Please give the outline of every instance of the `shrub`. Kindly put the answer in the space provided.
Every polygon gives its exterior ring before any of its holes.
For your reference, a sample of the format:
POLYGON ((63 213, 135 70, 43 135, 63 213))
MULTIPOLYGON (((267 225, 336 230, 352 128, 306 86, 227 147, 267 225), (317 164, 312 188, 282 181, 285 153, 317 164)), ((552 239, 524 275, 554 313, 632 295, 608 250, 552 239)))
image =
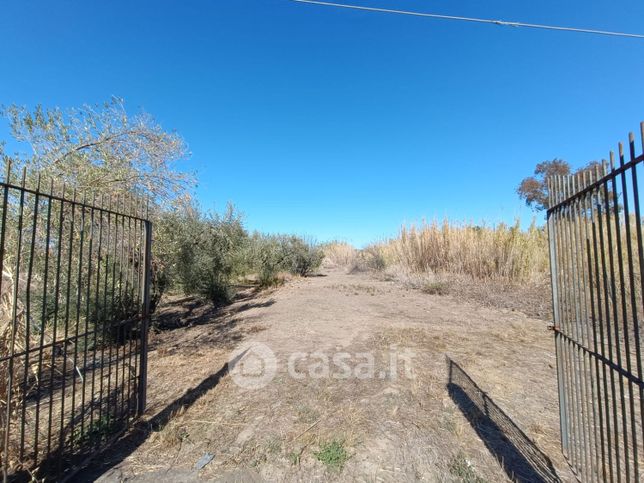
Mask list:
POLYGON ((323 251, 315 244, 302 238, 295 236, 289 236, 284 240, 283 245, 285 253, 284 259, 286 264, 286 268, 290 273, 301 276, 308 276, 319 268, 324 257, 323 251))
POLYGON ((243 253, 248 242, 248 235, 243 226, 241 217, 230 205, 224 215, 202 213, 193 204, 179 208, 161 217, 158 237, 162 240, 160 253, 156 256, 164 262, 163 271, 165 276, 174 281, 174 288, 180 288, 186 293, 199 295, 217 304, 229 302, 232 293, 231 284, 236 276, 243 274, 245 270, 243 253))
POLYGON ((254 234, 251 238, 247 265, 253 266, 253 270, 257 275, 260 286, 266 287, 276 285, 279 281, 279 272, 287 272, 295 275, 304 276, 309 275, 320 266, 323 258, 323 252, 317 245, 297 236, 277 235, 268 235, 254 234))

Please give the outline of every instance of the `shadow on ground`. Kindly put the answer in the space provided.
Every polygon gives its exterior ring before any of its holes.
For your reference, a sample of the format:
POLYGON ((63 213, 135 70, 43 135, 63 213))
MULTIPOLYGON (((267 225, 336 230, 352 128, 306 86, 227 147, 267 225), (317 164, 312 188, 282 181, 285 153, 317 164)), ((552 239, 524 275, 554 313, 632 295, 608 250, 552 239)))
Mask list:
POLYGON ((152 328, 157 331, 163 331, 212 323, 217 317, 238 315, 251 309, 269 307, 275 303, 274 298, 263 301, 257 301, 253 300, 257 293, 255 289, 236 295, 231 305, 216 306, 195 297, 186 297, 166 302, 158 308, 152 319, 152 328))
POLYGON ((93 458, 94 462, 92 465, 80 470, 70 481, 78 482, 93 481, 115 466, 119 464, 145 442, 152 433, 163 429, 177 411, 184 410, 190 407, 201 397, 216 386, 220 381, 245 353, 241 353, 235 360, 225 364, 216 372, 207 377, 198 385, 188 390, 180 397, 176 399, 153 417, 147 421, 139 423, 129 431, 126 435, 109 447, 109 450, 102 455, 98 455, 93 458))
POLYGON ((456 362, 446 357, 449 377, 447 387, 450 396, 468 420, 488 449, 497 460, 510 479, 519 482, 539 482, 548 483, 561 481, 551 461, 536 445, 488 395, 484 392, 456 362))

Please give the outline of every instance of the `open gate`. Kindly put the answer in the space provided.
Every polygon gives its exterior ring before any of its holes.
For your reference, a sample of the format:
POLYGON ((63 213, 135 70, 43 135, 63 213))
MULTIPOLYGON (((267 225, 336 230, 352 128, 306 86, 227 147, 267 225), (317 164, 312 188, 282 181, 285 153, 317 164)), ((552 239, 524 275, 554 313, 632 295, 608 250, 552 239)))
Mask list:
MULTIPOLYGON (((636 156, 635 137, 631 132, 626 154, 620 142, 617 157, 611 151, 609 160, 595 165, 573 176, 558 176, 549 179, 549 208, 547 213, 550 249, 555 341, 556 346, 562 450, 573 470, 582 481, 641 481, 644 458, 644 436, 642 422, 644 407, 641 330, 644 323, 644 262, 643 233, 639 187, 644 175, 641 171, 644 154, 636 156)), ((641 126, 642 142, 644 147, 644 122, 641 126)))
POLYGON ((38 176, 12 177, 10 166, 4 180, 0 184, 0 385, 0 464, 4 481, 30 481, 33 477, 56 481, 67 479, 78 465, 101 450, 130 424, 145 409, 147 336, 149 313, 151 227, 146 215, 146 209, 129 199, 76 193, 52 182, 42 183, 38 176))

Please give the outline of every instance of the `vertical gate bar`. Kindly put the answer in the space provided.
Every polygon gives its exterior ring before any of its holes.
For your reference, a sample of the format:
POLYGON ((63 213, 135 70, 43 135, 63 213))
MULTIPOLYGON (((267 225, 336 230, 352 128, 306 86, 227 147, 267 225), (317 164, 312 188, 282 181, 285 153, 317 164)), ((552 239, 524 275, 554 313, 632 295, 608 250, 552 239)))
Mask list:
MULTIPOLYGON (((567 438, 567 434, 564 429, 565 425, 565 413, 563 410, 565 403, 565 399, 562 393, 561 357, 558 339, 558 329, 560 326, 558 286, 558 270, 556 252, 556 241, 557 237, 556 228, 557 211, 549 211, 547 217, 550 264, 551 290, 553 310, 553 325, 556 356, 555 355, 557 377, 558 395, 560 418, 560 436, 562 448, 567 448, 568 444, 567 438)), ((549 207, 553 207, 557 203, 555 189, 555 181, 553 177, 547 179, 548 187, 548 191, 549 207)))
MULTIPOLYGON (((564 315, 562 319, 562 333, 568 336, 571 336, 571 322, 570 315, 572 311, 571 301, 573 284, 571 280, 571 258, 570 254, 571 246, 569 239, 570 211, 570 204, 565 204, 562 211, 562 259, 564 263, 563 269, 563 285, 567 288, 564 294, 564 315)), ((570 345, 567 338, 562 338, 562 343, 564 352, 566 387, 568 391, 567 405, 569 426, 568 430, 571 440, 571 446, 568 456, 574 467, 577 465, 577 454, 579 446, 578 429, 576 422, 576 410, 575 387, 573 380, 574 371, 570 345)), ((564 200, 569 197, 568 185, 569 181, 568 177, 562 177, 562 195, 564 200)))
MULTIPOLYGON (((564 388, 566 392, 566 416, 567 426, 566 431, 568 435, 569 445, 567 456, 571 462, 576 463, 577 439, 574 408, 575 403, 573 391, 571 361, 569 344, 565 337, 560 337, 560 343, 562 352, 564 383, 564 388)), ((562 269, 561 273, 562 281, 562 286, 566 289, 562 294, 562 314, 560 330, 562 334, 568 334, 570 327, 569 315, 570 311, 570 289, 571 285, 569 282, 570 272, 569 267, 570 261, 568 253, 569 244, 567 237, 567 229, 569 221, 568 212, 568 206, 564 205, 561 210, 560 221, 561 228, 560 233, 561 240, 559 256, 562 261, 562 269)), ((563 176, 559 178, 560 184, 560 190, 562 201, 568 197, 567 186, 567 179, 563 176)))
MULTIPOLYGON (((606 255, 604 239, 604 227, 602 210, 603 194, 603 184, 602 187, 598 192, 597 205, 596 209, 598 224, 598 235, 599 241, 602 281, 603 316, 601 326, 601 345, 602 355, 606 356, 606 345, 611 352, 608 334, 610 331, 610 311, 608 281, 608 277, 606 267, 606 255)), ((606 435, 608 462, 610 481, 614 481, 613 450, 610 415, 611 411, 609 394, 615 395, 614 386, 614 381, 612 381, 612 392, 608 391, 607 371, 606 364, 602 363, 604 388, 604 396, 605 408, 607 416, 606 421, 606 435)), ((613 374, 610 369, 608 374, 612 380, 613 374)), ((613 408, 614 406, 614 396, 613 398, 613 408)), ((615 420, 617 415, 613 415, 615 420)))
MULTIPOLYGON (((129 320, 130 316, 129 308, 123 294, 127 292, 127 286, 124 292, 123 285, 124 283, 123 276, 127 266, 125 256, 126 237, 125 226, 126 216, 122 216, 121 219, 122 228, 119 279, 119 296, 122 314, 120 318, 124 321, 129 320)), ((125 378, 126 344, 126 335, 128 322, 119 327, 119 338, 118 343, 122 348, 122 355, 120 381, 120 389, 121 417, 127 418, 127 414, 124 407, 125 403, 125 378)), ((127 200, 124 196, 121 212, 125 215, 127 212, 126 206, 127 200)), ((128 282, 126 277, 125 283, 128 282)))
MULTIPOLYGON (((606 310, 603 307, 608 304, 605 299, 606 295, 606 282, 605 259, 603 247, 603 226, 601 214, 601 187, 594 191, 593 212, 593 242, 595 249, 595 272, 597 275, 597 319, 599 323, 599 350, 602 357, 606 355, 604 330, 605 324, 604 318, 606 310)), ((608 384, 607 369, 606 365, 602 362, 601 367, 603 395, 604 410, 606 424, 601 427, 602 431, 601 436, 603 444, 602 449, 602 454, 604 462, 608 457, 608 465, 604 465, 603 471, 604 480, 608 481, 608 476, 610 476, 610 481, 613 481, 612 457, 608 384), (606 475, 607 466, 610 474, 606 475)), ((596 168, 595 172, 597 181, 602 177, 596 168)), ((595 365, 599 366, 598 358, 595 365)))
MULTIPOLYGON (((125 417, 127 420, 127 414, 124 407, 125 403, 125 380, 126 340, 127 327, 130 316, 129 308, 127 302, 124 298, 127 288, 123 287, 124 281, 123 277, 126 273, 127 267, 125 255, 126 239, 127 197, 124 196, 121 209, 121 229, 119 279, 119 290, 120 310, 122 314, 120 317, 121 323, 119 327, 119 332, 117 346, 121 346, 122 351, 121 356, 119 380, 120 380, 119 389, 120 392, 121 418, 125 417)), ((128 282, 126 277, 125 283, 128 282)))
MULTIPOLYGON (((5 239, 7 227, 6 223, 8 207, 8 196, 9 192, 8 183, 10 182, 11 172, 11 163, 10 160, 7 164, 7 168, 5 176, 5 182, 3 187, 2 220, 2 228, 0 232, 0 288, 1 290, 4 270, 5 252, 5 239)), ((8 418, 5 423, 3 438, 3 449, 2 468, 3 480, 5 483, 8 479, 8 469, 7 465, 8 457, 8 437, 9 431, 8 418)))
MULTIPOLYGON (((597 246, 595 232, 594 210, 593 206, 594 194, 594 189, 586 196, 585 209, 590 219, 591 229, 589 232, 588 221, 585 223, 586 237, 588 273, 589 275, 588 281, 591 309, 592 348, 595 354, 598 354, 597 328, 597 313, 601 313, 600 307, 596 312, 595 295, 595 283, 593 279, 593 273, 597 273, 597 246), (593 243, 591 247, 591 236, 593 243)), ((595 380, 593 396, 594 420, 595 462, 599 466, 599 459, 601 454, 601 470, 602 481, 606 481, 605 464, 605 456, 603 432, 603 420, 601 398, 601 383, 598 358, 594 356, 595 368, 595 380), (599 442, 597 433, 599 428, 599 442)), ((589 179, 589 184, 593 182, 592 172, 586 172, 589 179)), ((599 471, 597 475, 599 481, 599 471)))
MULTIPOLYGON (((99 423, 103 423, 103 405, 104 399, 103 394, 105 382, 105 378, 104 374, 105 368, 105 354, 106 332, 107 321, 108 317, 107 310, 108 279, 109 271, 111 236, 111 218, 112 196, 108 194, 108 210, 106 214, 106 225, 107 223, 106 234, 105 261, 105 270, 103 284, 103 300, 101 322, 101 356, 99 398, 99 423)), ((109 419, 109 396, 108 398, 107 417, 109 419)), ((109 385, 108 387, 108 396, 109 394, 109 385)))
MULTIPOLYGON (((22 230, 25 192, 23 188, 20 193, 20 198, 18 211, 17 246, 12 298, 11 323, 11 338, 9 348, 9 352, 7 380, 6 415, 5 416, 6 425, 5 434, 5 451, 8 455, 8 448, 10 436, 11 418, 11 410, 13 394, 13 371, 15 360, 15 345, 17 334, 17 313, 18 295, 20 282, 20 269, 22 246, 22 230)), ((26 171, 23 167, 22 178, 22 189, 25 185, 26 171)), ((25 443, 22 440, 24 421, 21 421, 21 438, 20 447, 25 443)), ((6 466, 6 459, 2 462, 6 466)))
MULTIPOLYGON (((94 420, 96 388, 97 358, 99 350, 98 348, 99 344, 98 335, 100 328, 101 315, 100 304, 101 269, 102 263, 103 229, 104 209, 104 195, 101 195, 100 207, 98 210, 98 241, 96 261, 96 278, 93 319, 93 351, 92 373, 91 390, 92 400, 90 404, 90 421, 89 425, 90 431, 94 426, 94 420)), ((101 413, 101 400, 99 395, 99 414, 98 421, 100 421, 101 413)), ((102 362, 100 365, 100 376, 102 379, 102 362)), ((102 384, 99 379, 99 387, 102 384)))
MULTIPOLYGON (((112 420, 116 422, 118 420, 117 395, 118 382, 117 377, 118 370, 114 371, 116 376, 113 382, 112 380, 114 360, 113 349, 116 344, 114 340, 115 329, 118 330, 118 326, 114 323, 117 318, 117 307, 115 303, 116 283, 116 273, 118 262, 119 221, 118 210, 119 210, 120 194, 117 194, 113 217, 114 223, 113 260, 111 268, 111 286, 110 316, 107 322, 109 330, 108 335, 108 357, 109 361, 108 370, 108 392, 107 396, 108 414, 112 420), (114 383, 114 391, 112 394, 112 382, 114 383), (114 405, 112 408, 112 401, 114 398, 114 405), (111 407, 114 413, 109 412, 111 407)), ((118 345, 116 351, 116 364, 118 367, 118 345)))
MULTIPOLYGON (((628 190, 626 180, 626 174, 623 169, 620 176, 621 180, 623 207, 625 225, 627 260, 628 266, 631 309, 634 328, 638 326, 638 320, 636 304, 636 299, 634 290, 633 255, 631 243, 631 238, 628 190)), ((637 445, 637 432, 636 425, 633 381, 628 379, 629 399, 630 403, 629 405, 631 437, 633 446, 633 480, 639 480, 637 445)), ((626 361, 627 371, 632 374, 631 354, 626 295, 624 285, 626 280, 622 280, 623 308, 623 323, 624 347, 626 354, 626 361)), ((622 142, 619 145, 619 159, 620 167, 624 169, 625 161, 624 152, 622 142)), ((633 134, 629 133, 629 144, 633 145, 633 134)), ((622 266, 621 278, 624 278, 622 266)), ((616 210, 619 209, 615 200, 616 210)), ((618 196, 614 193, 614 199, 618 196)))
POLYGON ((139 415, 144 413, 146 405, 147 387, 147 369, 148 331, 150 312, 151 267, 152 223, 146 218, 144 223, 145 229, 145 248, 144 271, 143 300, 143 314, 141 330, 140 378, 139 388, 138 413, 139 415))
MULTIPOLYGON (((51 447, 53 419, 53 395, 55 373, 56 347, 56 342, 58 323, 60 292, 60 276, 62 256, 62 239, 64 228, 64 207, 65 203, 62 198, 60 201, 60 208, 58 222, 57 245, 56 274, 55 278, 54 301, 54 318, 52 332, 52 342, 50 376, 49 406, 48 423, 48 432, 47 455, 51 454, 51 447)), ((63 182, 62 189, 63 197, 65 192, 65 185, 63 182)))
MULTIPOLYGON (((582 228, 585 216, 582 206, 582 201, 585 195, 577 197, 574 202, 575 210, 575 218, 572 225, 575 243, 575 256, 577 267, 578 291, 579 297, 578 301, 579 313, 577 335, 580 344, 576 350, 581 382, 581 402, 584 445, 584 473, 586 479, 592 479, 592 456, 590 406, 590 394, 588 376, 587 358, 584 348, 588 347, 586 329, 588 316, 587 309, 588 304, 587 297, 587 284, 583 254, 584 246, 582 239, 582 228)), ((573 179, 573 190, 575 194, 585 189, 584 179, 577 173, 573 179)))
MULTIPOLYGON (((126 423, 129 425, 131 412, 130 387, 130 368, 132 364, 132 328, 133 322, 128 322, 126 326, 123 341, 124 346, 123 353, 123 392, 126 396, 123 402, 126 423), (127 402, 127 407, 124 406, 127 402)), ((132 245, 132 198, 128 196, 127 208, 125 212, 127 220, 127 238, 123 239, 126 247, 124 260, 125 266, 125 299, 128 305, 127 312, 128 321, 135 317, 132 313, 132 305, 133 299, 130 298, 130 272, 132 268, 130 252, 132 245)))
MULTIPOLYGON (((128 216, 128 267, 126 280, 127 294, 128 300, 131 306, 131 317, 135 321, 139 311, 135 303, 134 291, 133 291, 135 275, 134 270, 135 264, 134 253, 132 217, 136 215, 133 213, 134 203, 134 199, 130 198, 128 216)), ((127 343, 128 348, 127 375, 124 371, 124 377, 127 376, 127 421, 129 426, 132 414, 132 369, 133 331, 135 322, 133 322, 128 325, 127 343)))
MULTIPOLYGON (((40 185, 40 177, 38 175, 36 191, 34 198, 34 206, 30 247, 26 286, 25 309, 26 326, 25 329, 25 354, 23 378, 22 385, 25 391, 28 385, 31 329, 31 289, 33 270, 36 239, 40 185)), ((20 460, 24 459, 25 443, 24 445, 25 435, 25 428, 27 399, 25 395, 22 399, 22 406, 21 419, 23 422, 21 428, 20 460)))
MULTIPOLYGON (((637 243, 640 280, 640 296, 638 299, 644 308, 644 242, 642 238, 642 224, 640 211, 639 193, 637 171, 635 164, 631 169, 631 176, 633 188, 633 202, 634 208, 637 243)), ((643 375, 641 347, 641 340, 638 324, 635 328, 637 366, 639 379, 641 380, 643 375)), ((640 418, 644 417, 644 394, 642 385, 639 386, 640 402, 640 418)), ((640 132, 642 144, 642 150, 644 155, 644 121, 640 126, 640 132)), ((630 144, 631 159, 635 158, 634 138, 630 144)), ((644 443, 644 424, 642 424, 642 440, 644 443)))
MULTIPOLYGON (((615 334, 617 363, 620 369, 623 369, 622 344, 620 341, 619 320, 619 312, 618 305, 621 306, 621 311, 622 325, 626 330, 628 317, 626 303, 624 264, 622 249, 621 228, 619 205, 617 190, 617 175, 615 171, 614 154, 611 150, 610 157, 612 197, 613 201, 612 205, 615 228, 615 238, 617 255, 619 292, 619 300, 615 305, 615 334)), ((619 374, 620 391, 621 399, 622 434, 624 453, 624 465, 626 481, 630 481, 630 471, 629 458, 627 408, 625 396, 624 381, 624 376, 619 374)), ((621 336, 628 348, 628 340, 627 331, 623 330, 621 336)), ((628 386, 629 390, 629 398, 632 403, 632 383, 629 382, 628 386)), ((623 148, 620 142, 619 148, 620 154, 623 159, 623 148)), ((627 366, 630 368, 629 356, 626 356, 627 366)), ((613 296, 618 297, 615 291, 613 296)))
POLYGON ((34 465, 38 467, 39 455, 39 448, 38 450, 39 438, 40 412, 43 359, 44 352, 43 348, 47 317, 47 311, 49 267, 49 258, 51 239, 51 224, 53 184, 53 180, 51 180, 49 194, 47 198, 47 208, 46 227, 44 251, 43 285, 42 296, 42 307, 40 329, 40 335, 38 355, 36 395, 35 423, 34 440, 34 450, 35 460, 34 465))
MULTIPOLYGON (((586 463, 586 430, 583 417, 583 384, 581 380, 579 357, 579 347, 575 345, 568 339, 568 351, 571 363, 573 390, 573 411, 577 442, 577 469, 580 474, 584 474, 586 463)), ((570 252, 570 268, 572 313, 569 328, 569 337, 574 340, 579 340, 580 308, 581 297, 580 293, 581 283, 579 279, 579 268, 575 235, 577 199, 571 199, 568 205, 568 213, 569 217, 567 227, 568 244, 570 252)), ((568 175, 567 182, 568 199, 576 195, 576 180, 574 175, 568 175)))
MULTIPOLYGON (((569 410, 570 402, 569 390, 567 380, 567 361, 564 341, 560 334, 564 331, 565 321, 565 295, 564 291, 566 286, 564 277, 565 269, 564 246, 563 230, 565 229, 565 220, 562 205, 555 211, 555 233, 558 238, 556 242, 557 278, 562 282, 557 284, 560 288, 558 305, 559 325, 556 329, 555 334, 555 338, 557 350, 560 362, 560 377, 559 388, 563 403, 560 409, 561 419, 561 427, 562 439, 565 440, 564 453, 567 458, 570 458, 571 444, 571 440, 572 436, 571 431, 569 410)), ((563 199, 563 184, 561 175, 554 178, 557 203, 560 203, 563 199)))
MULTIPOLYGON (((583 329, 584 335, 584 345, 586 349, 591 350, 593 339, 592 329, 594 325, 594 301, 592 283, 592 266, 589 262, 590 258, 590 250, 588 225, 590 211, 588 205, 590 195, 587 191, 581 198, 579 231, 580 229, 580 247, 581 261, 583 270, 584 302, 583 329)), ((588 423, 590 467, 589 471, 593 481, 599 481, 598 465, 599 451, 597 432, 597 402, 596 389, 597 383, 593 369, 593 358, 589 353, 583 352, 584 362, 585 379, 590 390, 586 398, 586 406, 588 413, 588 423)), ((586 190, 590 184, 588 169, 581 172, 582 182, 582 189, 586 190)))
MULTIPOLYGON (((612 260, 612 237, 610 227, 610 220, 609 216, 610 210, 606 207, 609 199, 607 174, 605 161, 603 162, 604 172, 602 187, 603 192, 601 198, 604 209, 600 206, 598 211, 600 223, 599 229, 600 233, 600 245, 602 256, 602 267, 604 274, 604 297, 605 303, 606 331, 608 354, 609 361, 613 362, 613 345, 611 328, 614 322, 612 319, 612 314, 615 310, 614 296, 615 292, 614 283, 614 270, 612 260), (606 253, 608 250, 608 268, 610 275, 606 270, 606 253), (604 245, 604 236, 608 237, 604 245), (605 224, 604 217, 606 218, 605 224)), ((613 420, 613 433, 608 441, 610 454, 615 453, 615 468, 618 481, 621 481, 621 474, 619 458, 619 443, 617 407, 616 398, 617 393, 615 385, 615 375, 613 370, 609 368, 611 404, 613 420)), ((613 466, 611 464, 611 474, 613 470, 613 466)), ((606 395, 607 403, 609 398, 606 395)))
MULTIPOLYGON (((78 262, 76 294, 76 312, 74 338, 74 347, 72 381, 70 432, 72 439, 70 446, 73 450, 74 442, 74 434, 76 406, 76 377, 80 370, 78 367, 78 350, 81 320, 80 319, 82 298, 83 262, 83 252, 85 233, 85 207, 87 200, 84 192, 80 207, 81 211, 80 230, 79 239, 78 262)), ((82 385, 85 377, 81 375, 81 383, 82 385)), ((81 428, 80 438, 76 438, 82 441, 82 430, 81 428)))
MULTIPOLYGON (((88 341, 90 328, 89 323, 91 315, 91 294, 93 267, 94 239, 94 224, 95 210, 96 194, 94 193, 91 200, 89 227, 88 254, 87 279, 85 290, 85 311, 83 363, 84 376, 82 384, 81 407, 81 439, 85 438, 86 400, 88 365, 88 341)), ((91 372, 94 373, 94 367, 92 364, 91 372)), ((93 399, 93 391, 89 394, 93 399)), ((90 402, 90 415, 91 413, 91 400, 90 402)), ((91 431, 91 426, 88 427, 91 431)))
MULTIPOLYGON (((575 200, 573 199, 566 204, 566 211, 568 215, 566 226, 567 247, 569 254, 569 269, 570 290, 569 297, 571 310, 567 334, 573 340, 579 340, 579 286, 578 271, 574 233, 575 217, 575 200)), ((581 384, 579 380, 579 365, 577 349, 568 338, 567 342, 571 373, 570 377, 573 394, 573 404, 572 411, 576 442, 575 449, 575 466, 579 474, 583 473, 585 453, 585 444, 583 423, 581 419, 581 384)), ((575 191, 574 178, 571 174, 566 180, 566 198, 572 197, 575 191)))
MULTIPOLYGON (((583 241, 582 228, 585 222, 585 212, 583 208, 584 195, 579 195, 576 200, 576 219, 574 224, 576 243, 576 256, 580 274, 580 319, 579 324, 580 344, 577 348, 578 357, 580 368, 580 378, 583 382, 581 403, 584 411, 583 420, 585 436, 585 477, 590 481, 594 480, 592 471, 593 459, 592 414, 590 404, 592 400, 588 366, 590 362, 585 350, 588 346, 588 335, 587 331, 588 319, 588 307, 586 267, 584 253, 585 245, 583 241)), ((578 173, 575 175, 576 181, 576 189, 579 193, 585 188, 583 175, 578 173)))
POLYGON ((73 198, 71 204, 71 211, 69 233, 69 243, 67 255, 67 268, 66 272, 67 278, 65 298, 65 316, 64 335, 62 345, 62 358, 63 362, 61 395, 60 414, 60 422, 59 445, 58 452, 60 456, 58 460, 59 471, 62 471, 62 460, 65 443, 64 438, 65 430, 65 397, 67 382, 67 363, 68 359, 67 348, 67 340, 69 336, 70 312, 70 302, 72 271, 72 265, 75 217, 76 201, 76 188, 73 191, 73 198))
MULTIPOLYGON (((139 410, 140 390, 140 361, 141 341, 144 315, 143 304, 143 297, 145 270, 144 266, 145 264, 145 236, 144 223, 140 218, 136 220, 135 228, 136 242, 136 258, 137 262, 136 269, 136 281, 135 304, 137 308, 138 321, 137 322, 137 335, 134 341, 135 358, 134 365, 134 387, 136 394, 134 409, 135 414, 140 414, 139 410)), ((136 215, 140 217, 142 211, 141 206, 141 200, 137 200, 136 215)))

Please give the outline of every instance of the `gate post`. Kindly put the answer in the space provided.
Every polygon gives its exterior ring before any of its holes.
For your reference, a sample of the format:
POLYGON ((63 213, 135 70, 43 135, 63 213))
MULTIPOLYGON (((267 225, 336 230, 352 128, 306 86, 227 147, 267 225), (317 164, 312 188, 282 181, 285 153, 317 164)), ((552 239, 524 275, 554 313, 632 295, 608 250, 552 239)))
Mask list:
POLYGON ((144 413, 146 406, 147 388, 148 334, 150 315, 151 266, 152 223, 148 220, 144 220, 145 238, 144 260, 143 264, 144 268, 142 317, 141 324, 141 344, 140 365, 139 388, 137 413, 140 415, 144 413))

